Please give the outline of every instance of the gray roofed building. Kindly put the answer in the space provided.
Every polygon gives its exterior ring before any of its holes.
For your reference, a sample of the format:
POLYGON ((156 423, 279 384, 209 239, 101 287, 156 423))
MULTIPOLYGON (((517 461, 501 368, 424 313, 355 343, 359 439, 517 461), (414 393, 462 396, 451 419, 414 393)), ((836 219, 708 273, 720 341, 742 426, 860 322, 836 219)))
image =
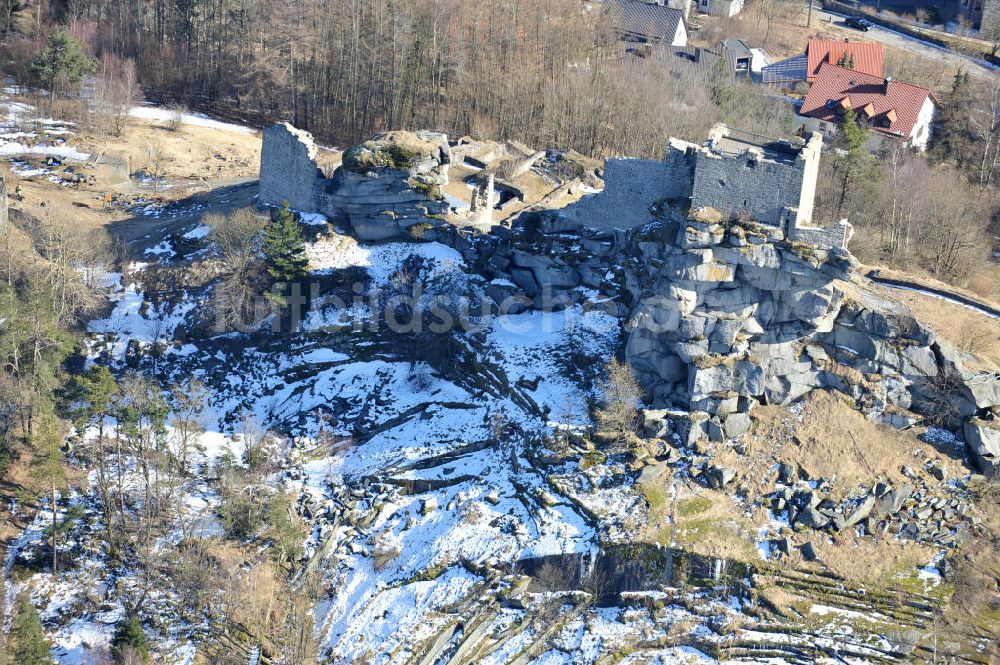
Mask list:
POLYGON ((677 46, 685 46, 687 42, 687 31, 682 11, 663 5, 647 3, 640 0, 614 0, 609 7, 610 16, 616 30, 624 41, 677 46))
POLYGON ((761 81, 765 84, 784 86, 806 81, 808 74, 808 58, 806 54, 802 54, 774 63, 763 68, 761 81))
POLYGON ((677 72, 689 72, 697 78, 707 81, 724 70, 730 80, 735 80, 736 62, 731 52, 706 47, 657 45, 625 43, 623 49, 625 55, 640 58, 658 58, 669 70, 677 72), (725 60, 725 65, 720 64, 725 60))

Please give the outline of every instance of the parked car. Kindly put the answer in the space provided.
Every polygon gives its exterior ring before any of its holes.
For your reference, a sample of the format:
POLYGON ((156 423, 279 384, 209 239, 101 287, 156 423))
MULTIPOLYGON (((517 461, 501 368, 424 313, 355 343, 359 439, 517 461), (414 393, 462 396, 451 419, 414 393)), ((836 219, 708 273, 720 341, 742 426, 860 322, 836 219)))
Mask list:
POLYGON ((874 26, 873 22, 861 17, 848 17, 845 21, 845 25, 854 29, 864 32, 871 30, 874 26))

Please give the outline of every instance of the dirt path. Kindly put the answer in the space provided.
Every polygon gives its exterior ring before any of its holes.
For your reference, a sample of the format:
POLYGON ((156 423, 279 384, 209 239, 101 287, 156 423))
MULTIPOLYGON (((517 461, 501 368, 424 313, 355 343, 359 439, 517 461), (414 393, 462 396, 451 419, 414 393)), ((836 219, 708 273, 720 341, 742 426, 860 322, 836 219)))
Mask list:
POLYGON ((233 179, 215 181, 211 190, 199 192, 171 204, 157 216, 138 216, 109 224, 108 229, 113 236, 124 241, 133 256, 141 257, 146 249, 155 245, 173 233, 188 231, 198 225, 206 213, 224 213, 240 208, 254 205, 258 191, 257 179, 233 179))

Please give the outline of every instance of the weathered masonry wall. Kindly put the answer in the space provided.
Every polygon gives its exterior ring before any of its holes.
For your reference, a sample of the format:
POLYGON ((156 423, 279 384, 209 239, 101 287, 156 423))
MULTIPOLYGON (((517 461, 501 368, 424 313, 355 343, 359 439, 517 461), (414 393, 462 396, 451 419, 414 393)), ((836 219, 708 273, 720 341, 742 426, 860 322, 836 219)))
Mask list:
POLYGON ((665 155, 666 181, 662 184, 663 198, 676 202, 691 197, 695 176, 696 156, 700 149, 697 145, 677 139, 669 139, 667 154, 665 155))
POLYGON ((602 192, 583 199, 566 212, 566 217, 573 222, 595 228, 630 228, 643 225, 653 220, 649 210, 656 204, 686 202, 691 195, 695 169, 695 156, 700 147, 671 137, 668 150, 664 160, 655 160, 628 158, 610 158, 605 161, 604 176, 605 187, 602 192))
POLYGON ((612 159, 605 163, 605 205, 609 208, 608 215, 626 218, 633 210, 645 211, 661 197, 663 182, 668 176, 663 161, 657 160, 612 159))
POLYGON ((604 191, 579 201, 570 213, 572 219, 588 226, 600 228, 629 228, 643 225, 651 220, 649 209, 653 204, 664 198, 664 186, 673 179, 665 161, 624 158, 614 158, 605 160, 604 175, 604 191))
POLYGON ((789 202, 799 202, 803 179, 803 172, 794 165, 788 165, 766 160, 749 152, 733 157, 700 152, 697 157, 691 204, 692 209, 711 207, 728 217, 734 216, 745 209, 755 221, 773 226, 782 226, 795 215, 788 210, 789 202))
MULTIPOLYGON (((729 138, 729 130, 723 125, 715 126, 705 147, 671 138, 664 160, 617 158, 605 160, 605 189, 568 207, 546 220, 549 232, 582 228, 605 229, 636 228, 667 215, 685 214, 688 209, 710 207, 722 213, 724 219, 735 219, 744 209, 754 221, 770 226, 793 241, 828 248, 844 248, 852 232, 846 221, 828 229, 810 227, 822 139, 817 133, 803 146, 763 146, 729 138)), ((260 202, 266 205, 280 205, 286 200, 295 210, 319 212, 348 220, 359 236, 372 241, 408 235, 412 226, 447 223, 448 205, 442 198, 429 195, 434 186, 447 182, 448 144, 445 136, 418 132, 415 139, 440 143, 442 154, 433 151, 412 168, 401 170, 376 168, 361 174, 341 170, 328 179, 317 169, 317 151, 310 134, 283 122, 265 130, 261 161, 260 202)), ((491 204, 479 195, 470 222, 488 227, 491 204)))
POLYGON ((793 242, 821 247, 846 247, 853 233, 853 226, 844 219, 836 224, 827 228, 803 226, 790 221, 787 227, 787 239, 793 242))
POLYGON ((815 194, 818 180, 819 168, 823 144, 822 133, 813 133, 801 153, 799 158, 802 163, 802 184, 798 207, 798 214, 795 221, 796 224, 810 224, 813 218, 815 194))
POLYGON ((744 212, 756 222, 773 227, 793 240, 825 247, 844 247, 851 234, 851 226, 844 222, 827 229, 811 227, 819 163, 822 149, 822 135, 814 134, 804 146, 775 143, 758 144, 730 137, 730 130, 722 124, 714 126, 706 146, 701 146, 671 138, 663 161, 618 158, 605 161, 605 190, 563 211, 551 228, 566 230, 583 226, 596 229, 632 228, 646 224, 657 216, 651 210, 653 205, 673 207, 679 210, 711 208, 721 213, 723 219, 734 219, 744 212))
POLYGON ((280 123, 263 130, 260 177, 260 200, 262 204, 278 206, 287 200, 293 209, 305 211, 316 210, 314 191, 319 172, 316 161, 316 148, 310 133, 292 127, 289 123, 280 123))

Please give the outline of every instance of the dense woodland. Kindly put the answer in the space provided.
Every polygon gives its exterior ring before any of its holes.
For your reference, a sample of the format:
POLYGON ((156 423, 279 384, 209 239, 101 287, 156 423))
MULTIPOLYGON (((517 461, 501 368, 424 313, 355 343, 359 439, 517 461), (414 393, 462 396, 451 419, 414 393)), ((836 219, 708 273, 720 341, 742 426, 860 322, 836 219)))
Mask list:
MULTIPOLYGON (((726 112, 713 106, 703 85, 696 85, 683 74, 654 62, 626 65, 600 11, 580 11, 586 5, 578 0, 503 0, 487 3, 429 0, 313 0, 277 4, 260 0, 239 3, 83 0, 22 9, 7 21, 24 39, 8 39, 14 77, 30 80, 30 54, 38 51, 53 20, 65 25, 95 54, 110 54, 136 62, 146 92, 165 100, 213 107, 264 123, 276 118, 287 119, 336 145, 349 145, 385 128, 423 127, 495 138, 517 138, 534 145, 574 148, 588 154, 660 155, 665 135, 698 135, 726 112)), ((760 129, 776 129, 777 105, 745 92, 739 110, 740 118, 760 129)))

